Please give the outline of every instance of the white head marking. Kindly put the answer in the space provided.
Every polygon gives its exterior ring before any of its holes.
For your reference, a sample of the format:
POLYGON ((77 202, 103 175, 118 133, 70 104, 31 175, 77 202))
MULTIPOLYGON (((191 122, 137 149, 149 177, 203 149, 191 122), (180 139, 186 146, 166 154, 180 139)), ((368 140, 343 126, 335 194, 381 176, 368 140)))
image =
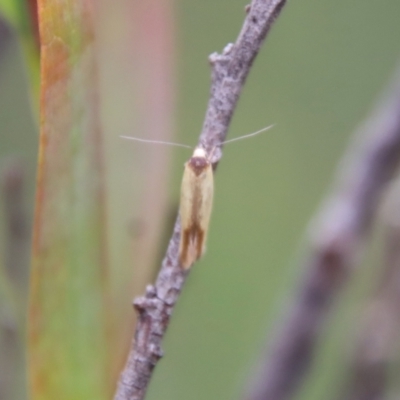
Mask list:
POLYGON ((196 147, 193 154, 193 157, 204 158, 206 158, 206 153, 204 149, 200 147, 196 147))

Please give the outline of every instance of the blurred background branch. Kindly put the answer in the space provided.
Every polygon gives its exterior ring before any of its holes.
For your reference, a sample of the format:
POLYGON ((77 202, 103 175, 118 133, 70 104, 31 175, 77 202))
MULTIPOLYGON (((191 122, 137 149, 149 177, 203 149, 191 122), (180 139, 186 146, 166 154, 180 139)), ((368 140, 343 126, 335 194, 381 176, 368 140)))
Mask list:
POLYGON ((358 130, 340 165, 337 180, 320 213, 309 228, 310 249, 303 264, 305 276, 299 287, 287 320, 263 360, 258 377, 251 383, 246 400, 287 400, 297 388, 307 373, 312 362, 315 349, 334 301, 343 285, 348 280, 353 269, 358 263, 380 201, 389 182, 393 179, 400 161, 400 68, 381 101, 371 115, 358 130))
POLYGON ((26 399, 25 346, 25 336, 26 332, 25 319, 29 270, 29 262, 30 240, 26 211, 24 205, 24 169, 19 159, 8 160, 3 169, 1 179, 1 195, 4 219, 2 226, 4 230, 4 255, 0 261, 0 390, 0 399, 26 399))
POLYGON ((30 256, 30 229, 24 205, 24 171, 22 163, 19 159, 10 160, 3 172, 2 192, 4 204, 5 227, 7 232, 5 246, 5 267, 8 275, 14 287, 17 291, 17 295, 19 300, 23 305, 21 312, 24 312, 26 306, 28 287, 29 268, 30 256))
POLYGON ((385 202, 383 210, 384 234, 384 249, 382 267, 379 276, 379 281, 374 294, 367 302, 361 321, 358 327, 356 347, 354 351, 353 359, 350 363, 350 369, 344 395, 338 398, 349 400, 381 400, 389 398, 390 367, 399 360, 398 350, 400 319, 399 311, 400 307, 400 192, 399 180, 396 180, 389 191, 388 201, 385 202))
POLYGON ((4 56, 6 47, 10 39, 11 35, 10 29, 3 17, 2 17, 0 13, 0 67, 1 65, 3 60, 2 59, 4 56))

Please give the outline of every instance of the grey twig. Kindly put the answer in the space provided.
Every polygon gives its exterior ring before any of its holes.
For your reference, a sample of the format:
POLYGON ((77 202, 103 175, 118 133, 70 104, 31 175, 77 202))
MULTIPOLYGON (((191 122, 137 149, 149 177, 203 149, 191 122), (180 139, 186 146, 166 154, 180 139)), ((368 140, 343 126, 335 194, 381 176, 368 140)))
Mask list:
MULTIPOLYGON (((236 43, 227 45, 221 55, 215 53, 210 56, 210 62, 212 66, 212 81, 209 102, 202 131, 198 142, 209 152, 214 148, 212 161, 215 167, 222 156, 220 148, 225 137, 242 88, 255 58, 272 24, 279 14, 286 0, 253 0, 251 4, 247 9, 247 16, 236 43)), ((180 237, 180 224, 177 218, 172 236, 155 285, 147 287, 146 295, 135 300, 134 305, 138 313, 138 318, 135 335, 125 368, 121 375, 115 396, 115 400, 139 400, 144 398, 154 368, 162 355, 161 342, 168 326, 170 317, 186 278, 188 274, 179 266, 178 253, 180 237)))
POLYGON ((249 400, 287 400, 297 387, 308 370, 319 335, 330 310, 331 304, 356 264, 377 209, 378 204, 388 183, 393 177, 400 160, 400 74, 391 85, 384 99, 356 134, 355 139, 341 164, 336 185, 315 222, 310 228, 310 237, 311 247, 304 263, 306 274, 295 298, 293 307, 275 342, 263 361, 258 375, 253 381, 245 398, 249 400))
POLYGON ((389 376, 389 368, 391 363, 398 361, 396 349, 399 339, 400 317, 398 312, 400 305, 400 222, 399 214, 400 206, 400 182, 396 182, 390 196, 388 205, 384 208, 385 215, 384 220, 386 225, 383 269, 381 280, 374 295, 362 316, 361 329, 358 335, 354 358, 351 363, 349 378, 345 390, 345 394, 339 397, 350 400, 382 400, 388 397, 387 393, 389 376))

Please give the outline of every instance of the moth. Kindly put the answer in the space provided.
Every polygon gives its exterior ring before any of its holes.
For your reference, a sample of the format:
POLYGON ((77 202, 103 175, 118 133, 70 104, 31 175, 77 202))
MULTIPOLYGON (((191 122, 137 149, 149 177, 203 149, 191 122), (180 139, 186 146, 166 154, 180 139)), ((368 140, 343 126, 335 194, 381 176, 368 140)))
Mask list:
MULTIPOLYGON (((204 253, 212 209, 214 190, 214 182, 212 162, 211 161, 213 149, 208 156, 204 147, 196 147, 191 158, 185 163, 183 177, 181 186, 180 203, 179 209, 181 225, 181 234, 179 248, 179 258, 180 264, 183 269, 189 269, 204 253)), ((123 138, 135 140, 142 142, 149 143, 173 145, 184 147, 191 147, 183 144, 143 139, 126 136, 120 136, 123 138)), ((269 129, 274 125, 271 125, 256 132, 235 138, 221 143, 221 145, 229 143, 256 135, 269 129)))
POLYGON ((193 156, 185 164, 183 177, 181 186, 180 207, 181 235, 179 250, 180 263, 183 268, 187 269, 202 256, 205 250, 205 246, 212 209, 214 188, 214 182, 212 165, 203 148, 197 147, 194 151, 193 156))

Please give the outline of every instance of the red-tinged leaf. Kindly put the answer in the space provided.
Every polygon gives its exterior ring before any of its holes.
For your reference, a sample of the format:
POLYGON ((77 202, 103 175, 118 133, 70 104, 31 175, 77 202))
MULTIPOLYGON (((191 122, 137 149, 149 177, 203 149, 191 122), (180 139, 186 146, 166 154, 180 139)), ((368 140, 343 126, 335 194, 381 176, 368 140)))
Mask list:
POLYGON ((94 47, 93 4, 90 0, 62 1, 39 0, 38 4, 41 41, 41 78, 40 145, 34 230, 29 319, 29 365, 31 400, 104 399, 109 395, 107 364, 107 313, 109 309, 107 301, 106 284, 107 272, 103 194, 102 143, 98 113, 98 85, 94 47))

